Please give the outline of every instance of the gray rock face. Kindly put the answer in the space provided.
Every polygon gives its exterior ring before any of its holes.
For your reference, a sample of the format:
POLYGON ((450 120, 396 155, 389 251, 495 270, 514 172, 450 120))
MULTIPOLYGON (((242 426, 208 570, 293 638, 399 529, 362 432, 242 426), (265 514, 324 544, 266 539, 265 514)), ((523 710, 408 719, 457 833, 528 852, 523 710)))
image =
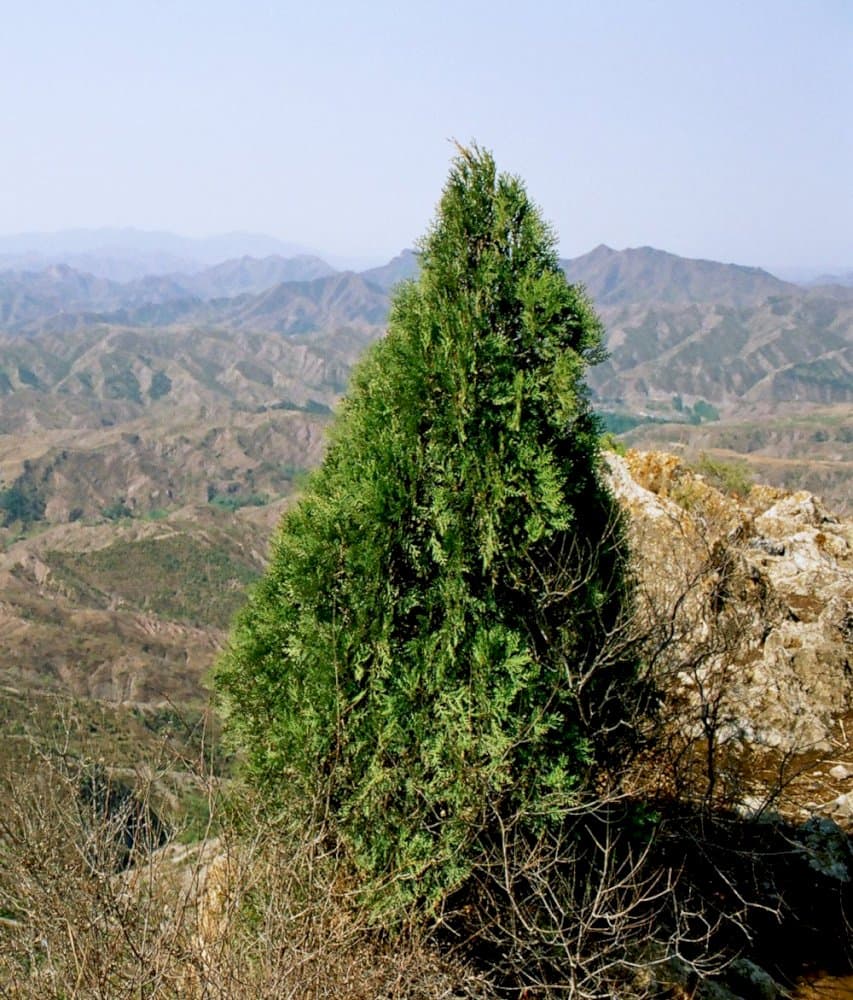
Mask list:
POLYGON ((735 961, 728 971, 727 979, 729 986, 736 990, 735 995, 752 1000, 774 1000, 781 995, 780 987, 767 971, 747 959, 743 958, 735 961))
MULTIPOLYGON (((723 495, 669 454, 629 452, 625 458, 607 456, 611 486, 627 511, 637 579, 637 627, 662 700, 655 725, 670 741, 660 753, 674 776, 654 788, 736 816, 753 829, 784 827, 781 852, 789 865, 780 884, 829 897, 848 896, 853 879, 853 659, 853 524, 829 513, 819 499, 807 493, 786 494, 767 487, 754 487, 745 500, 723 495)), ((778 965, 766 963, 767 950, 747 951, 692 992, 698 1000, 771 1000, 792 994, 772 977, 778 965)))
POLYGON ((843 833, 836 823, 822 817, 813 817, 801 826, 799 848, 806 857, 810 868, 819 874, 845 884, 850 882, 853 877, 853 845, 849 836, 843 833))

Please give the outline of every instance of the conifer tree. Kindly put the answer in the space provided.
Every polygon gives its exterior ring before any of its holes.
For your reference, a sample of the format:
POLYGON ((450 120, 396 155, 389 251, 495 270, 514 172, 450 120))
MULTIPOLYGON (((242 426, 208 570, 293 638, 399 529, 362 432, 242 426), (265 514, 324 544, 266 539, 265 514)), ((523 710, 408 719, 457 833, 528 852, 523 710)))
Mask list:
POLYGON ((582 290, 568 284, 558 264, 554 238, 518 178, 498 173, 489 152, 459 147, 430 233, 420 243, 420 279, 398 287, 386 336, 358 366, 332 431, 325 461, 279 527, 268 571, 239 620, 217 674, 232 731, 245 749, 253 777, 273 796, 310 801, 322 794, 339 836, 384 912, 436 904, 470 875, 496 816, 520 816, 529 831, 559 822, 581 782, 619 730, 619 688, 629 697, 631 659, 607 648, 628 599, 624 549, 617 508, 599 476, 598 427, 587 402, 584 369, 602 358, 602 328, 582 290))

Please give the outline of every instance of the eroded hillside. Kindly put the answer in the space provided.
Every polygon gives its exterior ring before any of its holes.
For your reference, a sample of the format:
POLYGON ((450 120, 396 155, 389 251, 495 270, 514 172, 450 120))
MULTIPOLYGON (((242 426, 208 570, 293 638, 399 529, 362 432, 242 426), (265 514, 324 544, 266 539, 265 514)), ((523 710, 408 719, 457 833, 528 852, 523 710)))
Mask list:
MULTIPOLYGON (((367 344, 383 335, 392 285, 417 273, 417 256, 408 250, 387 265, 359 274, 335 272, 314 257, 239 259, 190 274, 156 274, 121 284, 58 265, 39 271, 6 271, 0 279, 0 488, 12 485, 24 458, 41 460, 36 476, 44 476, 79 444, 66 431, 85 429, 84 451, 108 453, 116 446, 126 482, 140 485, 124 489, 120 475, 89 473, 86 459, 78 475, 100 483, 85 513, 130 493, 145 510, 143 493, 170 490, 166 475, 150 476, 157 462, 195 466, 190 478, 173 489, 175 502, 198 499, 198 482, 206 476, 216 485, 254 470, 260 489, 282 494, 291 487, 270 468, 258 469, 274 455, 290 468, 312 466, 319 452, 299 438, 300 417, 322 418, 344 393, 350 368, 367 344), (268 437, 273 449, 265 455, 250 445, 228 465, 188 458, 188 452, 229 427, 244 439, 268 437), (116 430, 143 441, 136 460, 116 430)), ((847 501, 853 457, 853 292, 842 286, 802 288, 755 268, 686 259, 647 248, 620 251, 603 247, 562 265, 571 279, 586 285, 604 321, 609 359, 589 374, 593 400, 615 433, 630 432, 632 444, 680 449, 694 459, 703 451, 735 451, 746 456, 759 478, 790 488, 809 488, 842 508, 847 501)), ((50 508, 72 512, 82 504, 69 498, 50 508)))
POLYGON ((59 524, 10 545, 0 558, 0 637, 5 653, 0 671, 0 683, 18 692, 46 691, 113 702, 153 705, 197 705, 207 700, 205 679, 232 617, 265 564, 267 541, 281 508, 279 504, 233 512, 209 506, 183 509, 162 520, 126 519, 98 524, 59 524))

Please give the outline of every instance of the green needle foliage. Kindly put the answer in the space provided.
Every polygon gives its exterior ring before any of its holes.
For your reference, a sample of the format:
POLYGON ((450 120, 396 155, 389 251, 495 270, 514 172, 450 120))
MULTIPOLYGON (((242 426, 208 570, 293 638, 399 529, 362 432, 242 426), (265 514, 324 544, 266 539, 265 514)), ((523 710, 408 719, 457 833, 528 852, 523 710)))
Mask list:
POLYGON ((512 816, 531 836, 561 819, 596 760, 614 748, 634 667, 616 639, 629 593, 621 528, 614 501, 599 478, 598 428, 587 403, 583 371, 602 357, 601 326, 582 290, 568 285, 558 265, 553 235, 516 177, 497 174, 491 154, 459 148, 431 231, 421 245, 421 278, 397 290, 387 335, 358 367, 336 423, 324 463, 279 528, 268 570, 237 625, 217 674, 232 730, 245 748, 254 778, 274 796, 325 802, 338 835, 365 876, 372 902, 386 916, 436 905, 471 874, 496 817, 512 816))

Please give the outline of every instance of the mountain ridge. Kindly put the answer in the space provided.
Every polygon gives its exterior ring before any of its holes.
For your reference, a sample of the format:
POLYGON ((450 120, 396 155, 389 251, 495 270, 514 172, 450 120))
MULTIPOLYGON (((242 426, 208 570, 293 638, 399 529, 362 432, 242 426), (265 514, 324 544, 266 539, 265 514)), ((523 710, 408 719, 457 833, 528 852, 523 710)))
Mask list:
POLYGON ((587 254, 568 260, 561 260, 561 265, 569 281, 583 284, 598 306, 646 302, 682 304, 711 301, 740 306, 752 303, 758 299, 793 291, 798 287, 782 281, 763 269, 702 259, 686 258, 650 247, 628 248, 619 252, 602 243, 587 254))
MULTIPOLYGON (((417 253, 406 250, 384 266, 359 273, 335 270, 317 257, 244 257, 190 276, 162 275, 120 284, 59 265, 37 272, 0 272, 0 433, 39 433, 49 426, 98 427, 152 420, 171 427, 170 409, 202 422, 254 409, 268 413, 309 406, 328 412, 344 392, 351 366, 365 347, 384 333, 393 284, 417 273, 417 253)), ((618 432, 635 428, 660 442, 657 426, 670 427, 664 440, 708 440, 708 427, 820 412, 827 414, 803 458, 853 460, 850 408, 853 401, 853 290, 841 286, 808 288, 782 282, 760 269, 683 258, 647 247, 618 251, 602 245, 564 265, 572 278, 586 283, 606 330, 607 361, 588 372, 592 403, 618 432)), ((762 433, 730 437, 745 449, 766 450, 767 457, 797 458, 799 453, 762 433)), ((805 437, 798 432, 796 448, 804 447, 805 437)))
MULTIPOLYGON (((616 251, 602 244, 584 256, 562 263, 570 279, 582 283, 595 302, 606 329, 607 362, 590 372, 590 384, 599 405, 639 411, 653 404, 678 419, 678 399, 691 405, 703 400, 723 413, 746 403, 850 403, 853 399, 853 291, 842 286, 805 288, 781 281, 759 268, 692 260, 647 247, 616 251)), ((320 338, 328 349, 335 335, 381 336, 389 307, 388 288, 417 272, 417 254, 406 250, 383 267, 359 273, 336 271, 318 257, 244 257, 189 276, 153 276, 123 284, 79 273, 63 264, 38 272, 0 272, 0 330, 33 338, 53 332, 71 336, 97 324, 162 329, 178 326, 320 338)), ((17 383, 15 373, 4 371, 6 391, 17 383)), ((17 376, 27 382, 29 367, 17 376)))
MULTIPOLYGON (((301 254, 289 257, 273 254, 261 258, 245 255, 188 274, 175 271, 148 275, 121 283, 56 262, 36 270, 0 269, 0 326, 8 329, 17 322, 49 317, 52 312, 100 312, 193 299, 207 301, 265 292, 278 284, 317 279, 343 273, 315 255, 301 254)), ((599 308, 631 304, 682 305, 711 302, 740 308, 757 304, 774 295, 798 295, 804 287, 780 280, 761 268, 681 257, 649 246, 618 251, 601 244, 585 255, 559 262, 570 281, 583 284, 599 308)), ((398 281, 414 278, 418 274, 417 253, 407 248, 385 265, 357 272, 364 280, 388 293, 398 281)), ((840 299, 852 294, 845 286, 808 286, 840 299)))

